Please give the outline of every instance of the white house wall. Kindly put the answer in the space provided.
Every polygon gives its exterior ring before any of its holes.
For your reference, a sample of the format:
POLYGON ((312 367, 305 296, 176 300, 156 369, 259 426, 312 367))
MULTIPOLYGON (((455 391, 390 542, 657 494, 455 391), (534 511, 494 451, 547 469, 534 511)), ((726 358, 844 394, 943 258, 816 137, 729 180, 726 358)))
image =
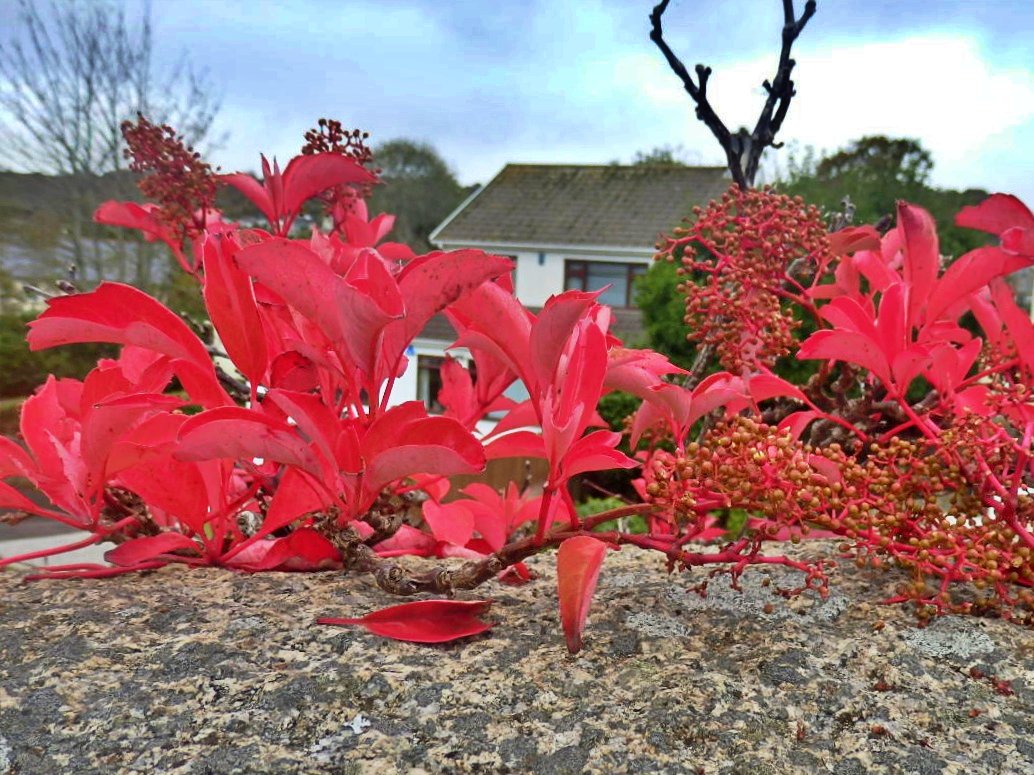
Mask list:
POLYGON ((624 264, 635 263, 647 266, 651 263, 651 256, 641 254, 607 254, 569 249, 562 251, 516 251, 502 247, 486 247, 486 252, 503 255, 516 256, 515 288, 517 297, 528 307, 542 307, 550 296, 564 291, 565 260, 578 260, 595 262, 624 264))
MULTIPOLYGON (((651 263, 651 254, 646 251, 635 252, 586 250, 577 248, 551 249, 516 249, 512 246, 498 245, 477 245, 488 253, 516 257, 515 287, 517 298, 525 305, 531 307, 542 307, 549 297, 564 291, 565 259, 626 264, 637 263, 646 266, 651 263)), ((465 359, 469 354, 462 349, 446 352, 445 347, 449 344, 429 339, 416 338, 413 343, 406 372, 395 382, 390 403, 394 405, 417 399, 417 356, 422 355, 439 357, 448 354, 455 358, 465 359)), ((457 249, 458 245, 444 244, 443 249, 457 249)))

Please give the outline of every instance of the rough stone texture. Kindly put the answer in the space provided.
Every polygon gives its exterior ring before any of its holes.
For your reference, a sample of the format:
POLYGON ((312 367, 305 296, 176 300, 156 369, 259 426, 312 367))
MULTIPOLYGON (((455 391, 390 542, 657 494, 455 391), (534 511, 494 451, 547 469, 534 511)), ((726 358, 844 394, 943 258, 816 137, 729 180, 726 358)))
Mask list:
POLYGON ((843 568, 830 599, 781 600, 770 591, 793 576, 779 569, 753 570, 741 596, 714 583, 705 600, 688 591, 704 572, 666 577, 659 558, 630 549, 608 556, 580 656, 567 655, 556 620, 552 555, 532 561, 542 578, 522 588, 486 585, 497 627, 465 642, 431 647, 382 640, 361 630, 315 626, 317 616, 353 616, 393 602, 365 580, 331 575, 236 575, 225 571, 172 569, 109 580, 20 584, 17 572, 0 573, 0 773, 435 773, 443 772, 636 773, 1034 773, 1034 638, 1029 630, 997 620, 948 618, 919 631, 909 611, 874 604, 893 589, 896 578, 843 568))

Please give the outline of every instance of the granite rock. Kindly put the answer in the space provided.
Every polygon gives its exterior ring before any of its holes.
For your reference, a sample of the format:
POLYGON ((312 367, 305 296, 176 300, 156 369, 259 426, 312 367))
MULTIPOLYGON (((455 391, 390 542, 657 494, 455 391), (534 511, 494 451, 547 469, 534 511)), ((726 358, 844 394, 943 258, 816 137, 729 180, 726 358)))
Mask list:
MULTIPOLYGON (((240 575, 221 570, 176 568, 100 581, 52 581, 23 584, 17 570, 0 573, 0 775, 48 773, 582 773, 1034 773, 1034 641, 1029 630, 997 620, 949 617, 920 630, 908 609, 878 605, 900 579, 846 566, 838 570, 830 599, 805 596, 787 602, 771 592, 794 577, 775 567, 748 571, 742 594, 723 588, 716 578, 704 600, 691 591, 705 571, 667 576, 660 557, 629 549, 608 555, 580 655, 568 656, 556 619, 552 555, 530 561, 541 578, 519 589, 493 583, 463 597, 492 597, 495 627, 484 635, 437 647, 382 640, 360 629, 316 626, 318 616, 356 616, 394 602, 365 579, 332 574, 240 575)), ((799 551, 814 553, 833 549, 816 541, 799 551)))

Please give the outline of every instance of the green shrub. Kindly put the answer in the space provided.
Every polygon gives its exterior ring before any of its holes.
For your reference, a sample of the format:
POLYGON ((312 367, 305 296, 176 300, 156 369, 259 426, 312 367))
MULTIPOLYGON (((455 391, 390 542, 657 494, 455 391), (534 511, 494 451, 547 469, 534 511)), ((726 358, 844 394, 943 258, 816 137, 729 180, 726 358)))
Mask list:
POLYGON ((25 340, 26 324, 36 316, 31 313, 0 314, 0 398, 14 398, 28 396, 52 374, 59 377, 71 377, 82 379, 95 365, 100 357, 116 357, 117 347, 110 345, 80 344, 34 352, 30 351, 25 340))

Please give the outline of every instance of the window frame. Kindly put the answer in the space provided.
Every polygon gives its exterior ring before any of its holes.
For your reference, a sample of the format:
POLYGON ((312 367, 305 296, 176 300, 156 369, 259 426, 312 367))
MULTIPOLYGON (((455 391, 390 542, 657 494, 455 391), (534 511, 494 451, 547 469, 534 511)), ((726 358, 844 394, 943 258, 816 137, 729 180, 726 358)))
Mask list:
POLYGON ((588 291, 589 278, 592 266, 624 267, 626 271, 626 288, 625 299, 622 308, 629 308, 634 307, 634 283, 636 278, 646 273, 649 267, 648 263, 620 261, 601 261, 597 260, 564 258, 564 290, 575 290, 588 291), (576 283, 576 287, 571 286, 576 283))

